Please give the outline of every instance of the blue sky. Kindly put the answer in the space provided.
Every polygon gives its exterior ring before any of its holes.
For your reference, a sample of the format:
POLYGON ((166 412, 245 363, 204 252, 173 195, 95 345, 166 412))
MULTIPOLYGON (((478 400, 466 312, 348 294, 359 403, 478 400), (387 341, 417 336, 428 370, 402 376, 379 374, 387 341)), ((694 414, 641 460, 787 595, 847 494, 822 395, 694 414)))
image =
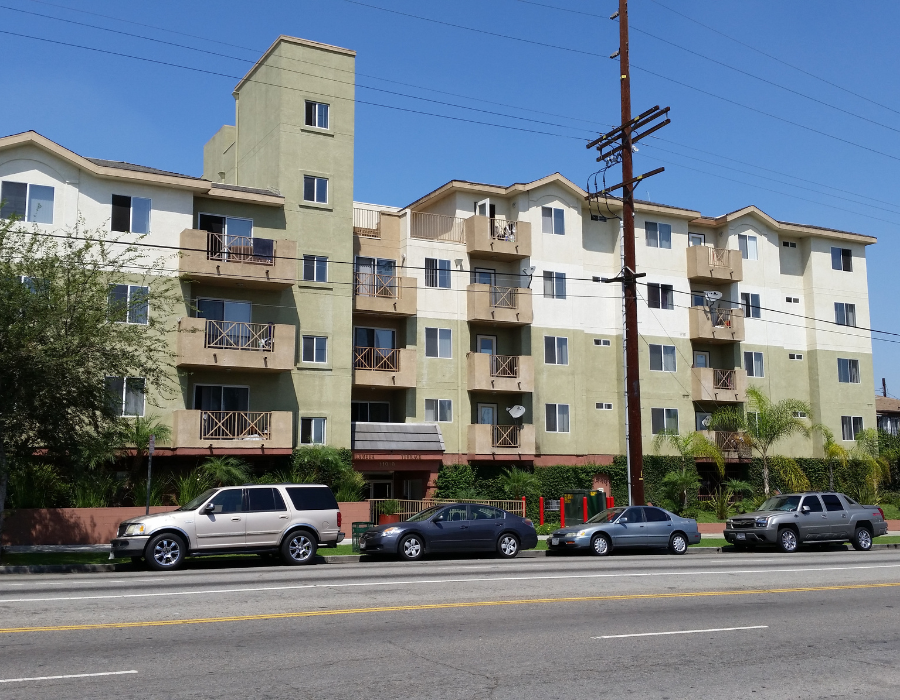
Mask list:
MULTIPOLYGON (((239 77, 278 34, 290 34, 357 50, 358 100, 557 134, 538 134, 359 104, 356 115, 355 198, 402 206, 452 178, 505 184, 534 179, 557 170, 582 185, 596 164, 580 139, 619 121, 617 62, 606 58, 618 45, 615 0, 534 0, 569 12, 517 0, 458 0, 454 1, 364 0, 368 4, 527 40, 519 41, 401 16, 342 0, 246 2, 117 2, 6 0, 0 10, 0 65, 4 66, 4 105, 0 113, 0 134, 34 129, 83 155, 125 160, 196 175, 202 171, 202 145, 224 123, 233 123, 233 79, 25 38, 22 33, 239 77), (196 51, 18 12, 10 7, 202 49, 196 51), (524 118, 515 119, 391 93, 401 93, 524 118)), ((895 86, 900 54, 894 50, 900 3, 876 0, 857 13, 835 0, 753 3, 730 0, 633 0, 631 8, 634 112, 657 104, 671 106, 672 124, 636 155, 637 173, 663 165, 668 169, 638 190, 638 197, 690 207, 714 216, 754 203, 776 218, 861 232, 880 238, 868 257, 872 327, 897 332, 893 267, 900 258, 900 204, 894 196, 900 168, 900 97, 895 86), (780 60, 774 60, 671 12, 667 6, 780 60), (785 90, 688 52, 683 47, 794 91, 785 90)), ((900 344, 873 341, 876 383, 886 376, 890 393, 900 395, 900 344)))

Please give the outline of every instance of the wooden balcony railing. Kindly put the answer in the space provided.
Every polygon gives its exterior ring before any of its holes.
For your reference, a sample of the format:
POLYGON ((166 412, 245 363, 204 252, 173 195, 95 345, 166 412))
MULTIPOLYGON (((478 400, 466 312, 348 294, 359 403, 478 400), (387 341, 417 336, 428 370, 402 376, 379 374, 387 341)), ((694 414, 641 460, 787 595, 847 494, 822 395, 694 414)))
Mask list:
POLYGON ((242 350, 272 352, 274 348, 274 335, 275 329, 273 324, 252 323, 244 322, 222 321, 207 319, 206 323, 205 346, 209 348, 234 349, 242 350))
POLYGON ((384 298, 396 299, 400 298, 400 278, 393 275, 385 275, 370 273, 357 272, 355 275, 355 292, 356 296, 384 298))
POLYGON ((735 370, 726 370, 714 369, 714 388, 718 390, 727 390, 734 391, 736 387, 736 375, 735 370))
POLYGON ((201 411, 200 440, 270 440, 271 412, 213 411, 201 411))
POLYGON ((491 355, 491 377, 516 378, 519 376, 519 356, 491 355))
POLYGON ((465 243, 465 219, 421 212, 411 212, 410 234, 412 238, 458 243, 465 243))
POLYGON ((710 308, 710 317, 712 326, 719 328, 731 328, 733 324, 733 314, 734 310, 729 308, 710 308))
POLYGON ((492 446, 500 448, 515 448, 519 447, 519 427, 515 425, 492 425, 492 446))
POLYGON ((353 208, 353 233, 362 237, 375 238, 380 238, 379 226, 380 224, 380 211, 358 208, 353 208))
POLYGON ((490 230, 492 239, 502 241, 515 242, 516 238, 517 222, 493 218, 491 222, 490 230))
POLYGON ((392 349, 369 347, 354 347, 354 368, 360 370, 368 370, 392 372, 399 372, 400 368, 400 353, 399 349, 392 349))
POLYGON ((741 433, 737 432, 715 431, 715 442, 720 451, 726 456, 736 456, 739 458, 749 458, 751 455, 751 448, 741 433))
POLYGON ((490 286, 490 298, 491 306, 497 308, 502 308, 515 309, 518 305, 517 293, 518 288, 514 287, 510 287, 490 286))
POLYGON ((729 250, 709 247, 709 263, 711 267, 720 267, 724 268, 730 266, 729 257, 729 250))
POLYGON ((275 241, 271 239, 229 235, 222 233, 207 232, 207 259, 236 262, 245 262, 271 266, 275 264, 275 241))

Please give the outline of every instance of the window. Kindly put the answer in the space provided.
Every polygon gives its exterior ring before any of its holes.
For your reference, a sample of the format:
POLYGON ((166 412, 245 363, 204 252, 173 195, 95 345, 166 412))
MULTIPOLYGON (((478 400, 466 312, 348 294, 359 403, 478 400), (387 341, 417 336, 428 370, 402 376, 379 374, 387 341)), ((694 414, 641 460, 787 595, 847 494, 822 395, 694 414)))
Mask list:
POLYGON ((545 356, 545 364, 568 365, 568 341, 567 337, 544 336, 545 356))
POLYGON ((469 506, 472 520, 501 520, 505 518, 504 511, 490 506, 473 504, 469 506))
POLYGON ((570 431, 569 426, 569 405, 563 404, 548 404, 546 406, 546 432, 568 433, 570 431))
POLYGON ((327 337, 310 336, 304 335, 302 338, 302 361, 313 363, 327 363, 327 337))
POLYGON ((752 235, 738 234, 738 244, 743 259, 756 260, 758 259, 757 243, 757 237, 752 235))
POLYGON ((324 203, 328 202, 328 179, 312 176, 304 176, 304 192, 303 196, 304 200, 309 202, 324 203))
POLYGON ((840 498, 834 494, 822 494, 821 498, 824 503, 826 511, 831 512, 839 512, 845 510, 840 498))
POLYGON ((837 302, 834 304, 835 310, 835 323, 839 325, 850 326, 856 327, 856 324, 855 304, 837 302))
POLYGON ((445 399, 425 399, 425 422, 452 422, 452 401, 445 399))
POLYGON ((671 225, 651 222, 645 222, 646 242, 647 246, 651 247, 671 249, 671 225))
POLYGON ((249 512, 269 512, 286 511, 286 506, 278 488, 265 487, 267 488, 253 488, 247 489, 249 508, 249 512))
POLYGON ((673 345, 667 345, 649 344, 650 356, 650 370, 655 371, 676 372, 676 347, 673 345))
POLYGON ((310 101, 306 101, 305 106, 305 125, 325 129, 329 129, 329 105, 327 104, 310 101))
POLYGON ((138 377, 119 377, 107 376, 105 380, 105 387, 109 398, 111 411, 115 416, 139 417, 144 415, 145 397, 145 379, 138 377))
POLYGON ((597 410, 611 410, 613 409, 613 405, 614 404, 610 403, 596 402, 595 406, 597 410))
POLYGON ((643 509, 646 521, 649 522, 666 522, 670 520, 670 518, 663 510, 653 507, 644 507, 643 509))
POLYGON ((806 418, 808 417, 806 412, 800 411, 796 411, 791 414, 796 418, 806 418))
POLYGON ((674 307, 674 299, 673 286, 669 285, 649 283, 647 286, 648 292, 648 307, 653 308, 672 310, 674 307))
POLYGON ((328 258, 323 256, 303 255, 303 281, 327 282, 327 264, 328 258))
POLYGON ((450 275, 450 260, 427 258, 425 260, 425 287, 442 288, 447 289, 451 288, 450 275))
POLYGON ((243 489, 238 488, 224 490, 219 492, 209 501, 209 505, 213 505, 212 512, 216 514, 240 513, 245 511, 245 507, 243 495, 243 489))
POLYGON ((301 418, 300 425, 300 440, 301 444, 325 444, 325 438, 326 418, 301 418))
POLYGON ((593 342, 595 346, 610 347, 611 341, 608 339, 595 338, 593 342))
POLYGON ((426 357, 430 357, 448 359, 452 357, 452 334, 451 329, 439 328, 431 328, 425 327, 425 353, 426 357))
POLYGON ((25 183, 3 181, 0 187, 0 219, 8 219, 12 217, 29 222, 49 224, 53 223, 54 188, 49 186, 32 185, 25 183))
POLYGON ((744 368, 748 377, 764 377, 764 364, 763 353, 759 352, 744 352, 744 368))
POLYGON ((115 322, 148 325, 149 305, 149 288, 144 286, 114 284, 109 286, 109 293, 108 298, 110 319, 115 322))
POLYGON ((696 411, 695 414, 695 430, 699 432, 709 430, 712 414, 708 412, 696 411))
POLYGON ((699 233, 688 233, 688 243, 689 247, 697 246, 701 246, 705 245, 705 234, 699 233))
POLYGON ((796 242, 790 241, 783 241, 782 243, 783 247, 792 248, 796 248, 796 242))
POLYGON ((850 249, 846 249, 835 247, 831 247, 832 268, 836 270, 852 272, 852 252, 850 249))
POLYGON ((387 402, 351 402, 351 422, 390 422, 390 404, 387 402))
POLYGON ((803 360, 803 354, 795 353, 789 353, 789 360, 803 360))
POLYGON ((743 309, 745 318, 761 318, 760 294, 744 293, 743 291, 740 295, 741 301, 741 305, 743 309))
POLYGON ((705 293, 701 292, 691 292, 691 307, 706 307, 707 303, 705 293))
POLYGON ((211 259, 227 259, 232 248, 238 248, 236 252, 239 260, 246 259, 246 247, 252 248, 252 261, 270 264, 274 264, 274 240, 253 237, 253 219, 227 217, 211 214, 200 213, 198 217, 198 228, 215 235, 208 238, 208 254, 211 259))
POLYGON ((796 304, 800 302, 800 298, 794 297, 789 296, 784 299, 788 303, 794 303, 796 304))
POLYGON ((860 383, 859 362, 857 359, 853 359, 837 358, 838 368, 838 378, 840 383, 860 383))
POLYGON ((671 434, 678 434, 678 410, 670 408, 651 408, 651 430, 652 434, 658 434, 664 432, 671 434))
POLYGON ((564 210, 559 208, 542 207, 542 232, 548 234, 565 235, 564 220, 564 210))
POLYGON ((801 507, 806 506, 808 507, 810 512, 823 512, 822 504, 818 496, 813 495, 809 495, 804 497, 801 507))
POLYGON ((110 230, 114 232, 127 232, 142 234, 150 234, 150 222, 151 200, 147 198, 133 197, 113 194, 110 224, 110 230))
POLYGON ((544 271, 543 275, 544 279, 544 298, 566 299, 566 277, 565 273, 557 272, 544 271))
POLYGON ((286 489, 289 497, 295 509, 299 511, 318 510, 338 510, 338 505, 331 489, 326 486, 306 486, 304 487, 290 487, 286 489))

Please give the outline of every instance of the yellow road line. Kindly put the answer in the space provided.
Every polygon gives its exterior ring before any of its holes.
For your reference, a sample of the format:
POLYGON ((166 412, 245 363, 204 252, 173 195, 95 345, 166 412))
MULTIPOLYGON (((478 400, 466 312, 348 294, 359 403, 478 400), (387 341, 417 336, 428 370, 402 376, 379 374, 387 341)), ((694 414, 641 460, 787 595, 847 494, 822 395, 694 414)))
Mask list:
POLYGON ((501 606, 510 605, 634 600, 728 596, 832 591, 900 587, 900 582, 788 588, 757 589, 678 593, 638 594, 506 600, 377 607, 363 608, 309 611, 221 617, 88 624, 36 627, 0 628, 0 634, 132 628, 268 620, 354 614, 501 606))

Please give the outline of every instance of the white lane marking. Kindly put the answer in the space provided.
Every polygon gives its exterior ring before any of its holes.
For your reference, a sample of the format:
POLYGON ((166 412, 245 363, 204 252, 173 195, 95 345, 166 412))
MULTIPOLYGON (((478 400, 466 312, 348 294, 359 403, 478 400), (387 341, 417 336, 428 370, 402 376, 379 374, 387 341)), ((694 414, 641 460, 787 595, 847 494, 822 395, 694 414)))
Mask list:
POLYGON ((48 676, 34 677, 28 677, 8 679, 0 679, 0 683, 10 683, 49 680, 83 678, 90 677, 111 676, 133 674, 137 674, 138 670, 130 670, 126 671, 104 672, 48 676))
POLYGON ((767 629, 768 625, 760 625, 756 626, 733 627, 727 628, 716 628, 658 632, 640 633, 613 635, 607 635, 595 637, 591 637, 591 639, 615 639, 637 637, 659 636, 687 634, 714 632, 720 632, 759 629, 767 629))
POLYGON ((301 585, 211 589, 192 591, 172 591, 149 593, 46 597, 10 599, 0 598, 0 604, 37 602, 139 598, 275 591, 323 588, 337 588, 436 584, 483 582, 524 581, 642 577, 774 573, 791 573, 898 568, 900 564, 834 567, 736 570, 677 572, 660 572, 527 576, 492 577, 478 578, 430 579, 402 581, 306 584, 301 585))

